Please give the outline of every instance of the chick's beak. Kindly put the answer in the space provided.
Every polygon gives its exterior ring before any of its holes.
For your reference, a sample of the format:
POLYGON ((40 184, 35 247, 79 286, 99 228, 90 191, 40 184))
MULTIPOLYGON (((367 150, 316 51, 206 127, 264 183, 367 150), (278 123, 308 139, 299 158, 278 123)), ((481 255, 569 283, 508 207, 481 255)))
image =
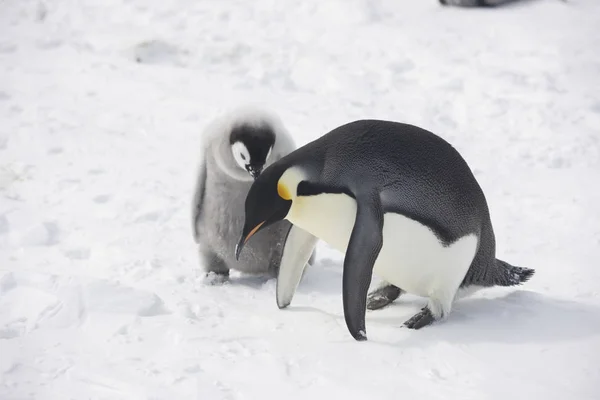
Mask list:
POLYGON ((263 221, 256 226, 248 233, 247 234, 243 233, 242 234, 235 249, 235 254, 236 260, 239 260, 239 256, 242 250, 246 243, 260 228, 266 221, 263 221))
POLYGON ((249 174, 255 179, 261 174, 263 168, 262 165, 249 165, 246 167, 249 174))

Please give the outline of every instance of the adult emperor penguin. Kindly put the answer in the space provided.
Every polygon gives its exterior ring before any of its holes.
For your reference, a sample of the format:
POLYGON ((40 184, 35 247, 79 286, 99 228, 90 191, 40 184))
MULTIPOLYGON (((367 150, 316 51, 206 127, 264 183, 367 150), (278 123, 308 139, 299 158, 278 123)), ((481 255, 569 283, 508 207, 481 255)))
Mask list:
MULTIPOLYGON (((466 162, 454 147, 433 132, 408 124, 378 120, 360 120, 337 127, 320 138, 301 147, 265 169, 252 185, 245 202, 245 222, 236 251, 238 256, 250 238, 277 221, 287 219, 299 228, 293 233, 300 239, 294 244, 297 249, 311 248, 318 237, 345 254, 343 266, 343 308, 347 327, 355 340, 366 340, 365 317, 368 293, 373 272, 386 281, 373 300, 378 306, 392 301, 404 291, 428 298, 427 306, 404 323, 408 328, 419 329, 447 316, 460 289, 517 285, 528 280, 535 270, 513 266, 495 257, 495 238, 485 196, 466 162)), ((287 307, 291 301, 307 255, 291 250, 283 253, 290 260, 279 271, 277 286, 277 303, 280 308, 287 307)))
POLYGON ((235 109, 209 124, 202 137, 202 158, 197 176, 192 205, 192 222, 194 239, 199 246, 200 256, 207 275, 214 274, 217 282, 227 280, 231 269, 253 274, 264 273, 276 276, 282 252, 291 224, 287 221, 282 221, 266 229, 242 258, 236 261, 234 251, 244 219, 244 201, 252 183, 264 168, 296 148, 295 144, 279 117, 272 113, 257 107, 244 106, 235 109))

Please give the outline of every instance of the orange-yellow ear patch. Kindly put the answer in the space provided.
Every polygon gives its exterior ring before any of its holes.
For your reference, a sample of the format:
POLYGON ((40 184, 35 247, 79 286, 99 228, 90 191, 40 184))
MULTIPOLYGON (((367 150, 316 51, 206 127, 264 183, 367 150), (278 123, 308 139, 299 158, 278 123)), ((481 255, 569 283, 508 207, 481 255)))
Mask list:
POLYGON ((289 191, 285 185, 283 183, 279 182, 278 183, 277 188, 278 194, 282 199, 287 200, 291 200, 291 196, 289 191))

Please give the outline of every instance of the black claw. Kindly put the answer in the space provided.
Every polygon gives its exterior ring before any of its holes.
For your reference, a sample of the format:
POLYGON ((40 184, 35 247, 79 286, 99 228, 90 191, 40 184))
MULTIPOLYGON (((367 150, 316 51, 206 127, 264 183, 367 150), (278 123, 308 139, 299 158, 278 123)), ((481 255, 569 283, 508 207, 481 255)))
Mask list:
POLYGON ((407 328, 416 330, 422 328, 431 324, 436 320, 428 307, 424 307, 420 312, 416 314, 404 323, 407 328))
POLYGON ((210 271, 205 273, 204 278, 204 282, 209 285, 214 286, 222 285, 223 284, 229 281, 229 271, 210 271))
POLYGON ((380 309, 390 304, 397 299, 400 295, 402 291, 397 287, 392 285, 388 285, 380 288, 370 293, 367 298, 367 309, 371 310, 375 310, 380 309))
POLYGON ((375 310, 380 309, 390 304, 391 302, 388 298, 380 296, 375 296, 377 297, 369 297, 367 301, 367 309, 371 310, 375 310))

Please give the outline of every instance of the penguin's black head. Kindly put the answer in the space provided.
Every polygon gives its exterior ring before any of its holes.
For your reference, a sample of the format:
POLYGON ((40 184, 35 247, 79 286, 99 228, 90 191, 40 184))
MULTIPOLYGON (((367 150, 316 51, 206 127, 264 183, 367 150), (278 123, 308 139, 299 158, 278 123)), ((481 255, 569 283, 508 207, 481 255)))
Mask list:
POLYGON ((231 131, 229 141, 233 156, 237 164, 255 179, 260 175, 270 155, 275 142, 276 136, 271 126, 267 124, 256 125, 244 124, 235 126, 231 131))
POLYGON ((271 165, 258 176, 253 183, 247 195, 245 203, 245 221, 241 236, 235 250, 236 259, 238 257, 247 241, 256 233, 272 224, 285 218, 287 215, 292 205, 292 200, 296 190, 293 183, 285 178, 290 175, 284 158, 271 165))

